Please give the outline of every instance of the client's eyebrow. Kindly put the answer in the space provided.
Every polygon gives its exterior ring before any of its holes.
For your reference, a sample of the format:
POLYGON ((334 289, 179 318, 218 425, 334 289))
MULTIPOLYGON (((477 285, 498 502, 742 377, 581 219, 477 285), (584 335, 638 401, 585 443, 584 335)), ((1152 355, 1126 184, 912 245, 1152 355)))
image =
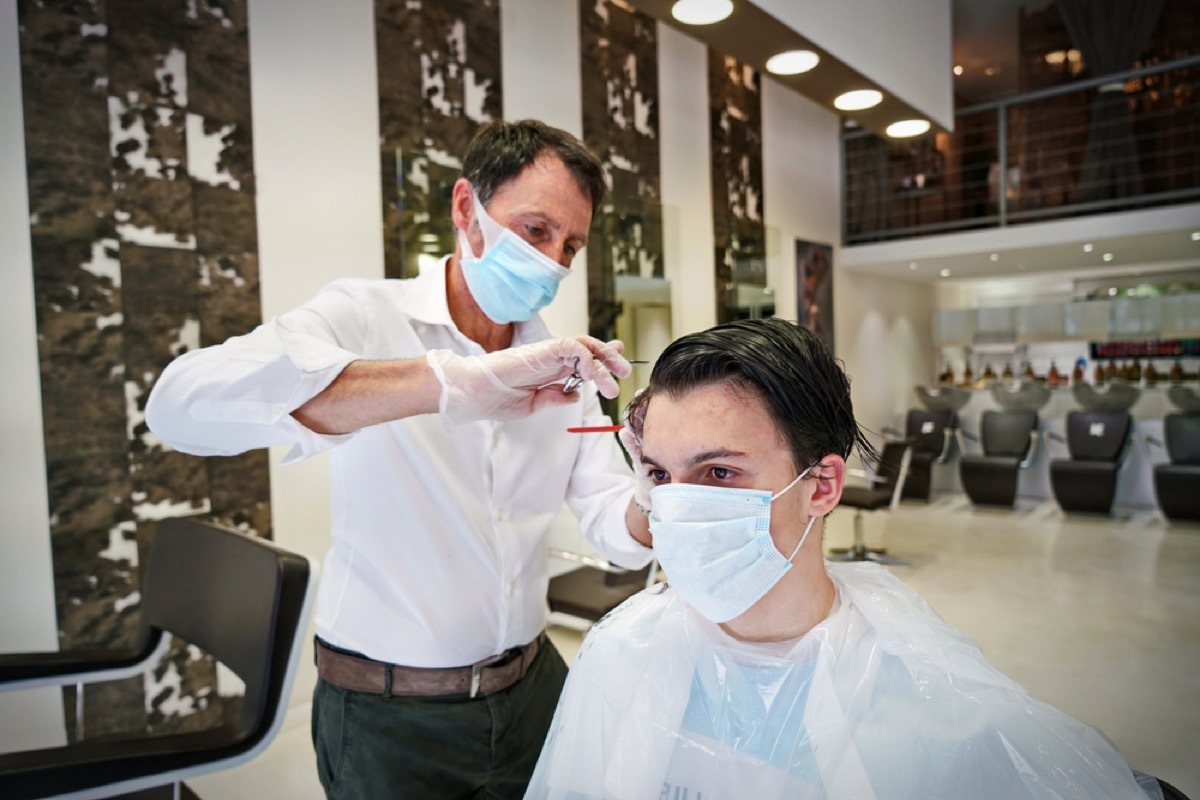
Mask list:
MULTIPOLYGON (((726 448, 720 448, 695 454, 688 459, 686 465, 688 469, 710 461, 733 461, 744 459, 748 457, 747 453, 726 448)), ((642 458, 642 464, 656 468, 663 468, 653 458, 643 453, 642 458)))

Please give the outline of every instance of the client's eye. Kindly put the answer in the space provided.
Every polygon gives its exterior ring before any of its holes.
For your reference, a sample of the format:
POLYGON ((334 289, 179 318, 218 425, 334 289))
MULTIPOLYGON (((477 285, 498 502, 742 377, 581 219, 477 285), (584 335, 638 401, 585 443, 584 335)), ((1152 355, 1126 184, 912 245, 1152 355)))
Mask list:
POLYGON ((729 468, 717 466, 712 468, 710 472, 713 478, 722 481, 728 480, 733 478, 735 474, 733 470, 729 468))
POLYGON ((648 470, 647 474, 649 477, 655 484, 670 482, 670 475, 666 470, 655 468, 648 470))

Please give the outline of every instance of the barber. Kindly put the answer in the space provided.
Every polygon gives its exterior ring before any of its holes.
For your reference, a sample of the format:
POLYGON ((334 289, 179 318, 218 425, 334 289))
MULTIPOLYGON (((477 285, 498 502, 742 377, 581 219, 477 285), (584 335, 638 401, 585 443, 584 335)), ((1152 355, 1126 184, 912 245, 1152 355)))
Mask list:
POLYGON ((578 518, 585 539, 610 561, 636 569, 650 560, 646 519, 633 500, 634 479, 613 436, 569 435, 570 426, 608 424, 594 391, 613 398, 631 369, 620 342, 553 338, 536 312, 551 301, 586 237, 606 188, 601 163, 583 143, 566 132, 529 120, 486 124, 470 143, 451 200, 458 247, 435 269, 409 280, 339 280, 310 301, 243 336, 186 354, 170 364, 152 391, 146 410, 149 427, 172 447, 199 455, 228 455, 277 444, 291 444, 285 464, 330 450, 333 545, 325 558, 316 614, 318 682, 313 697, 313 734, 319 777, 330 798, 522 797, 547 731, 567 671, 563 660, 545 637, 547 573, 546 534, 564 502, 578 518), (563 384, 575 375, 589 383, 572 393, 563 384))

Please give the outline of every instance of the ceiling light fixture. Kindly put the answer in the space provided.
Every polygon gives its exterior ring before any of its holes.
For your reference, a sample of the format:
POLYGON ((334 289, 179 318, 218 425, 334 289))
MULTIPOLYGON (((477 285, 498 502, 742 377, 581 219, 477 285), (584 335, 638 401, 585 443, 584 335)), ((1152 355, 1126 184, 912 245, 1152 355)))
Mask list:
POLYGON ((1104 253, 1102 257, 1105 262, 1108 262, 1113 260, 1113 254, 1111 253, 1104 253))
POLYGON ((1190 234, 1191 241, 1200 241, 1200 231, 1195 231, 1190 234))
POLYGON ((1091 243, 1085 243, 1083 246, 1083 250, 1085 253, 1089 253, 1093 251, 1094 247, 1091 243))
POLYGON ((816 53, 808 50, 794 50, 779 53, 771 57, 766 63, 766 68, 768 72, 779 75, 795 75, 810 71, 819 63, 820 59, 816 53))
POLYGON ((994 262, 998 261, 1000 257, 998 253, 991 253, 989 257, 992 262, 994 262))
POLYGON ((916 262, 910 262, 909 267, 910 270, 914 271, 918 269, 918 263, 916 262))
POLYGON ((963 67, 960 65, 955 65, 953 68, 953 74, 960 77, 963 73, 963 67))
POLYGON ((681 23, 692 25, 709 25, 723 20, 729 16, 733 10, 732 0, 679 0, 672 7, 672 16, 681 23))
POLYGON ((891 137, 896 138, 905 138, 920 135, 926 132, 930 129, 931 125, 929 121, 921 119, 911 119, 891 123, 886 129, 886 134, 891 137))
POLYGON ((942 269, 939 273, 941 277, 948 277, 952 274, 951 273, 950 269, 946 268, 948 269, 942 269))
POLYGON ((834 105, 838 110, 849 111, 864 110, 878 105, 882 100, 882 93, 877 90, 865 89, 847 92, 837 97, 834 101, 834 105))

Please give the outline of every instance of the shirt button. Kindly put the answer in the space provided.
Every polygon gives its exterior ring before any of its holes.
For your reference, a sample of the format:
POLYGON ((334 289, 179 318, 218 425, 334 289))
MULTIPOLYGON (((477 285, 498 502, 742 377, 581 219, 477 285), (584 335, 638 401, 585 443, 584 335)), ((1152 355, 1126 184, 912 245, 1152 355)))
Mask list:
POLYGON ((497 520, 503 521, 505 517, 505 513, 503 509, 496 509, 495 514, 497 520))
POLYGON ((514 596, 516 592, 516 586, 514 582, 510 582, 507 588, 507 592, 510 597, 514 596))

